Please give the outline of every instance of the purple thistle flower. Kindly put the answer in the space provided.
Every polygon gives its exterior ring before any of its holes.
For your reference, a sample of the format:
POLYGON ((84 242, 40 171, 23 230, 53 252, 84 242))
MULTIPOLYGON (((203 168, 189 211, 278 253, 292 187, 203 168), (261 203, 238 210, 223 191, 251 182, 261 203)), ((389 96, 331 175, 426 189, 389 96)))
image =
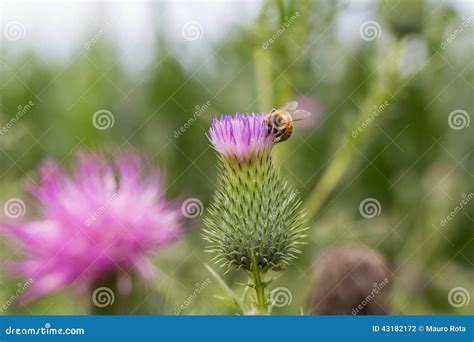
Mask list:
MULTIPOLYGON (((209 214, 204 220, 206 227, 203 231, 203 237, 208 243, 206 251, 214 255, 213 260, 228 270, 234 269, 247 271, 255 291, 255 312, 259 314, 268 314, 270 300, 268 296, 266 274, 270 271, 284 271, 300 252, 299 248, 305 235, 305 213, 300 209, 301 203, 298 193, 281 178, 272 161, 271 150, 274 144, 282 140, 276 139, 273 124, 269 125, 264 114, 240 115, 232 116, 226 115, 214 120, 208 137, 221 157, 219 165, 219 178, 214 197, 208 209, 209 214)), ((295 110, 297 103, 288 103, 288 110, 295 110)))
POLYGON ((39 185, 30 187, 30 191, 42 204, 40 218, 33 221, 8 226, 8 234, 20 242, 27 257, 25 261, 14 264, 13 270, 28 278, 35 281, 22 300, 30 301, 71 284, 83 291, 90 289, 96 281, 114 272, 124 274, 123 278, 128 279, 127 273, 134 271, 148 279, 154 275, 154 268, 150 260, 150 255, 179 237, 182 232, 181 222, 182 216, 179 206, 165 199, 163 180, 160 171, 155 169, 144 171, 140 157, 133 153, 126 153, 108 163, 102 156, 94 154, 81 154, 78 159, 78 164, 73 175, 69 175, 54 162, 50 160, 43 162, 39 171, 41 180, 39 185))
POLYGON ((237 114, 233 117, 229 115, 224 115, 219 119, 215 118, 209 133, 209 138, 215 149, 223 156, 231 159, 235 158, 241 161, 249 160, 252 156, 260 155, 264 153, 270 152, 273 145, 273 138, 268 131, 268 126, 265 119, 265 115, 261 114, 255 114, 247 115, 237 114))
POLYGON ((250 272, 257 266, 266 272, 270 269, 284 269, 299 252, 298 246, 303 235, 304 214, 299 209, 301 202, 297 194, 279 175, 272 162, 271 151, 274 144, 274 136, 269 128, 265 115, 261 114, 242 115, 237 113, 234 117, 226 115, 214 120, 210 132, 210 140, 223 159, 219 165, 220 177, 214 198, 208 210, 209 216, 204 221, 207 227, 204 231, 204 237, 210 244, 207 251, 215 254, 215 259, 227 268, 245 269, 250 272))

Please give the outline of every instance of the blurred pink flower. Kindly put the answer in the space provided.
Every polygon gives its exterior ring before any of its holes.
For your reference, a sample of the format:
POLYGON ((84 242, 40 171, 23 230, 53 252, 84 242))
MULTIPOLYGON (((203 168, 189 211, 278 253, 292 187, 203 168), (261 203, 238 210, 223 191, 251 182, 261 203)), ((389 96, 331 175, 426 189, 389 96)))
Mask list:
POLYGON ((318 125, 322 118, 323 111, 321 105, 316 101, 309 97, 301 97, 297 99, 298 105, 298 109, 309 111, 312 115, 308 118, 304 120, 298 121, 295 124, 302 128, 310 129, 315 127, 318 125))
POLYGON ((150 255, 179 237, 182 232, 181 222, 182 214, 178 205, 165 199, 164 186, 160 171, 156 169, 144 171, 141 159, 138 155, 130 152, 108 162, 101 156, 94 154, 81 154, 78 159, 78 163, 73 175, 69 175, 54 162, 50 160, 43 162, 39 170, 41 181, 39 185, 31 187, 30 191, 42 204, 40 218, 33 221, 8 226, 8 234, 20 242, 26 255, 26 260, 13 265, 13 270, 35 281, 22 300, 29 301, 72 284, 81 290, 85 291, 93 286, 94 282, 112 272, 128 273, 133 270, 147 279, 154 275, 154 268, 150 260, 150 255))

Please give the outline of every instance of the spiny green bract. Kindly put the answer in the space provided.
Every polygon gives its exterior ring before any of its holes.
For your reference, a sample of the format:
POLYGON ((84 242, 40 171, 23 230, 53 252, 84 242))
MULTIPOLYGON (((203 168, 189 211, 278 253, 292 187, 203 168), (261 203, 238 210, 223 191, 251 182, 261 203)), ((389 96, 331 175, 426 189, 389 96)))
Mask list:
POLYGON ((243 163, 236 160, 220 159, 219 167, 220 171, 218 186, 209 210, 209 216, 205 218, 204 238, 211 244, 206 251, 215 254, 214 260, 229 269, 240 269, 251 270, 251 261, 254 257, 259 267, 263 272, 273 268, 285 268, 300 252, 298 248, 304 235, 304 213, 300 210, 301 202, 297 192, 282 180, 272 164, 270 153, 243 163))

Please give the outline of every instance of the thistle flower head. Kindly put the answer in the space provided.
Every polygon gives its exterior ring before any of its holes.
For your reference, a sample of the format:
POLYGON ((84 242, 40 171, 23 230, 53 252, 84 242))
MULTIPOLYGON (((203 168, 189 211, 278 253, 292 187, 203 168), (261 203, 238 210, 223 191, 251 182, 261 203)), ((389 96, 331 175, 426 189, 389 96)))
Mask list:
POLYGON ((210 130, 210 139, 216 149, 223 157, 221 159, 219 180, 214 198, 209 209, 209 215, 205 220, 204 238, 209 242, 208 252, 213 253, 216 261, 229 269, 244 269, 249 271, 256 266, 261 270, 265 271, 271 268, 284 268, 299 252, 298 246, 303 235, 304 216, 300 209, 301 202, 297 193, 280 176, 273 165, 270 153, 273 144, 273 140, 263 115, 242 115, 238 114, 234 117, 227 116, 215 120, 210 130))
POLYGON ((257 114, 247 115, 237 114, 236 116, 224 115, 219 119, 215 118, 209 133, 210 140, 214 147, 224 158, 235 159, 242 161, 270 152, 273 145, 273 138, 268 132, 268 127, 263 114, 257 114))
POLYGON ((20 242, 27 257, 25 261, 15 264, 14 269, 25 277, 33 279, 34 283, 24 297, 28 301, 72 284, 83 290, 90 288, 97 280, 113 272, 127 273, 133 270, 145 277, 153 276, 153 267, 149 259, 149 255, 179 237, 181 233, 181 212, 178 207, 165 199, 163 182, 159 170, 152 169, 145 172, 140 157, 133 153, 126 153, 108 163, 103 156, 92 154, 83 154, 79 156, 75 172, 70 176, 54 162, 49 160, 42 164, 39 171, 41 180, 39 184, 30 188, 31 193, 42 203, 39 219, 9 227, 8 232, 20 242))

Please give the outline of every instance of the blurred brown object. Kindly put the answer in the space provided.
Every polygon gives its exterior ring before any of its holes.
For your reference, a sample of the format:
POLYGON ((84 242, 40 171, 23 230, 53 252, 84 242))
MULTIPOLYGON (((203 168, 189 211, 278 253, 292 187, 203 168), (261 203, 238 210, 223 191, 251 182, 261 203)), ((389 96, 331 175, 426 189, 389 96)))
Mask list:
POLYGON ((317 258, 316 263, 311 301, 310 315, 385 315, 390 313, 389 295, 391 284, 391 276, 384 259, 378 252, 361 246, 351 245, 330 248, 324 252, 317 258))

